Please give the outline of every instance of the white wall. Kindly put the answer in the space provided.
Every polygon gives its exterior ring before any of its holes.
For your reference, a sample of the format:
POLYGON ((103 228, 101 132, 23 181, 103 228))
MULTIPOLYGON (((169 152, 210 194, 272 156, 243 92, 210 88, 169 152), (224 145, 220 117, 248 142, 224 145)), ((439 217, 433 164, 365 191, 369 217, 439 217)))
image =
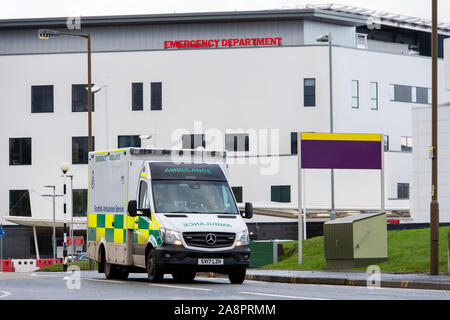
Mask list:
MULTIPOLYGON (((96 94, 93 118, 93 131, 97 151, 105 148, 105 95, 107 91, 110 147, 117 147, 117 136, 156 133, 154 143, 159 147, 172 146, 171 136, 174 131, 182 128, 194 134, 194 122, 202 120, 203 132, 215 128, 224 133, 227 129, 279 130, 279 154, 290 155, 290 132, 301 131, 327 132, 329 128, 328 63, 328 48, 324 46, 255 49, 230 49, 97 53, 93 54, 93 83, 109 87, 96 94), (303 108, 303 78, 316 78, 316 108, 303 108), (131 111, 131 82, 144 82, 144 111, 131 111), (150 82, 163 82, 162 111, 150 111, 150 82)), ((51 217, 51 199, 39 197, 39 193, 49 193, 42 186, 52 184, 58 185, 57 193, 62 194, 62 184, 58 167, 63 160, 71 163, 72 136, 87 136, 87 113, 71 113, 71 84, 86 83, 86 56, 82 54, 6 55, 0 57, 0 105, 5 114, 0 119, 1 133, 0 148, 5 154, 0 160, 0 173, 4 178, 0 180, 0 215, 9 215, 9 189, 31 189, 33 217, 51 217), (32 137, 32 166, 10 166, 7 151, 10 137, 32 137), (31 113, 31 85, 54 85, 54 112, 45 114, 31 113)), ((422 86, 429 86, 429 59, 403 56, 352 49, 334 48, 334 78, 335 124, 336 132, 384 133, 391 135, 391 149, 400 150, 400 136, 412 136, 411 121, 411 105, 389 101, 388 83, 422 86), (378 81, 380 85, 380 111, 372 111, 369 107, 369 81, 378 81), (351 79, 360 80, 360 110, 351 109, 351 79)), ((296 172, 295 157, 280 157, 280 174, 272 176, 260 176, 257 169, 244 166, 237 169, 230 166, 232 185, 244 185, 244 200, 265 203, 270 200, 270 184, 292 184, 291 199, 296 203, 296 172)), ((376 174, 368 173, 342 177, 337 173, 337 206, 376 206, 379 198, 376 174), (366 190, 356 182, 363 179, 372 182, 366 190)), ((387 160, 387 191, 389 198, 393 193, 398 179, 410 180, 408 155, 387 155, 386 159, 394 158, 398 160, 387 160)), ((329 195, 322 190, 329 188, 329 174, 321 172, 307 177, 311 182, 311 194, 306 194, 306 201, 318 206, 329 207, 329 195)), ((78 189, 87 188, 87 165, 71 165, 70 173, 75 176, 74 187, 78 189)), ((58 199, 57 217, 62 218, 62 200, 58 199)))

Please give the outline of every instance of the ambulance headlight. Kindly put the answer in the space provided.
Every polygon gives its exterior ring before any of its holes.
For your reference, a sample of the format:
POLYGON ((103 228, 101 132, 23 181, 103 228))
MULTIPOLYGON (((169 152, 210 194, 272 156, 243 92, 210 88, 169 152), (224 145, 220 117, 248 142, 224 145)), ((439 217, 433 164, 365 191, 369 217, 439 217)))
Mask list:
POLYGON ((248 230, 245 230, 238 234, 237 242, 236 240, 236 246, 238 247, 244 245, 249 245, 250 241, 249 234, 248 230))
POLYGON ((182 238, 181 233, 176 231, 164 228, 160 228, 160 232, 162 241, 167 244, 182 245, 181 236, 182 238))

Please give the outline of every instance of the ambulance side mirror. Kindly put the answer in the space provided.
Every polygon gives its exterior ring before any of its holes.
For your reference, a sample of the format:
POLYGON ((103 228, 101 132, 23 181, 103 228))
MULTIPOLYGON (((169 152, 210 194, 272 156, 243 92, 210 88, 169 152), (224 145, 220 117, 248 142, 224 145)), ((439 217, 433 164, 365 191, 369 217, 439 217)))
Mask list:
POLYGON ((134 217, 138 216, 137 215, 137 201, 135 200, 130 200, 128 203, 127 211, 128 211, 129 216, 134 217))
POLYGON ((245 203, 245 211, 244 216, 245 218, 250 219, 253 217, 253 208, 252 203, 245 203))

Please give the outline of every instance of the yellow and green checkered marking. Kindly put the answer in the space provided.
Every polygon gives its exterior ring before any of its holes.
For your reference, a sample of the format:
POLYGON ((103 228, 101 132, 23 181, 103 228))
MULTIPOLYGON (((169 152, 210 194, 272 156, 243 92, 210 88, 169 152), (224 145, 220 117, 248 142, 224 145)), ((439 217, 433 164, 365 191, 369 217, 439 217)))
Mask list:
POLYGON ((88 219, 88 241, 100 241, 104 237, 107 242, 122 243, 126 243, 126 229, 133 229, 133 243, 138 244, 146 244, 149 235, 153 235, 155 238, 158 244, 162 244, 159 233, 159 229, 160 225, 152 214, 152 220, 146 217, 132 217, 122 214, 89 214, 88 219))

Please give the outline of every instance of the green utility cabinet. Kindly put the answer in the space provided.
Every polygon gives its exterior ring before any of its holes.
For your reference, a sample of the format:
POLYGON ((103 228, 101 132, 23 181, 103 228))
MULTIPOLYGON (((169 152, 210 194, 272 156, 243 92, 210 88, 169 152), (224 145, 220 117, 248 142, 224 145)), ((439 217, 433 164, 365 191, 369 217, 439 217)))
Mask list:
POLYGON ((290 241, 288 240, 267 240, 265 241, 252 241, 250 244, 250 248, 251 252, 250 257, 250 261, 249 265, 251 268, 255 268, 271 264, 278 263, 278 244, 283 242, 290 241))
POLYGON ((342 269, 348 269, 365 266, 387 261, 388 257, 387 244, 387 225, 385 213, 375 213, 371 214, 359 214, 329 221, 324 224, 324 252, 327 265, 327 269, 337 270, 342 269))

